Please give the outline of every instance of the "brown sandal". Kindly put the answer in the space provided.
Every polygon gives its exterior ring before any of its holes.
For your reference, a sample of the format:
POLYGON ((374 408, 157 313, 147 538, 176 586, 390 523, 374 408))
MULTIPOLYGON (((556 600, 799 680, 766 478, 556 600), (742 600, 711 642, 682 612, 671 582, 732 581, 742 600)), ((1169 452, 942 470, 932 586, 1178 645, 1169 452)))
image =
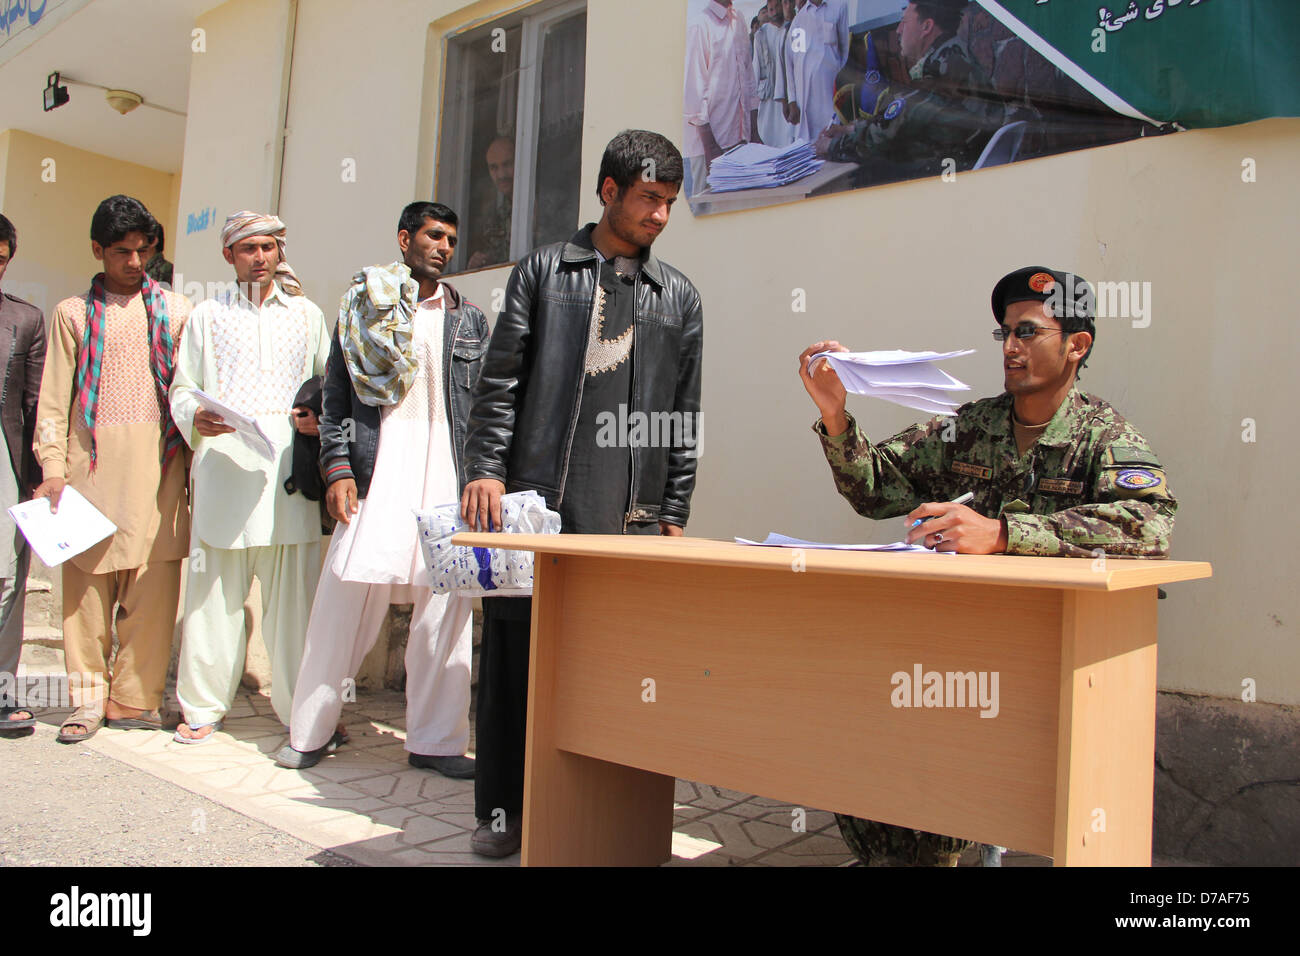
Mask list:
POLYGON ((74 743, 86 740, 94 736, 103 724, 104 714, 102 709, 87 705, 84 705, 75 709, 73 713, 62 723, 56 739, 62 743, 74 743), (67 733, 68 727, 81 727, 85 733, 67 733))

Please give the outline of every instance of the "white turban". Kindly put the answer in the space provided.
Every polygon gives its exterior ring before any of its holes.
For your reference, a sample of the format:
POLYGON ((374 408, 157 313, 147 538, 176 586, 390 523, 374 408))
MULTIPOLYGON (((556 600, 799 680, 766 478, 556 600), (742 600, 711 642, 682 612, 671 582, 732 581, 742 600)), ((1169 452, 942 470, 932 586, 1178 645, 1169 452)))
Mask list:
POLYGON ((243 210, 229 216, 222 229, 221 240, 223 249, 230 247, 242 239, 258 236, 270 236, 276 240, 279 256, 279 262, 274 276, 289 295, 303 295, 302 287, 293 269, 288 265, 285 255, 285 243, 286 225, 277 217, 243 210))

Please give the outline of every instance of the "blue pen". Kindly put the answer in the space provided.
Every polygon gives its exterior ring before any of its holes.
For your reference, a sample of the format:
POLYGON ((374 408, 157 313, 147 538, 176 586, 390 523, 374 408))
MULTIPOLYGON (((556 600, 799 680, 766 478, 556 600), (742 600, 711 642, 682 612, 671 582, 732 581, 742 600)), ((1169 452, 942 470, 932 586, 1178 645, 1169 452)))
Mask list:
MULTIPOLYGON (((963 505, 972 500, 974 496, 973 492, 968 492, 949 502, 958 505, 963 505)), ((909 527, 908 530, 914 529, 926 520, 930 520, 928 517, 915 520, 909 527)))

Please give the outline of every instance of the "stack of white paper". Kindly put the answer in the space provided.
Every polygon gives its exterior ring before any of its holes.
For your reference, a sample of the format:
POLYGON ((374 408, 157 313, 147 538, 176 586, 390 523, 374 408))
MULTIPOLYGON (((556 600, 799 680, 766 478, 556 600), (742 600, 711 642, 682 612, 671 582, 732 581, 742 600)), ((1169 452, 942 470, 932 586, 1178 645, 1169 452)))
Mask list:
POLYGON ((799 539, 772 532, 762 542, 736 537, 735 543, 759 546, 797 548, 802 549, 899 552, 928 552, 932 550, 918 544, 908 544, 904 541, 887 544, 843 544, 816 542, 799 539))
POLYGON ((827 360, 847 390, 854 393, 878 397, 896 404, 935 414, 953 414, 961 403, 951 400, 946 393, 954 391, 969 391, 969 386, 930 363, 938 361, 973 354, 973 349, 941 353, 929 351, 913 352, 898 350, 866 352, 818 352, 809 359, 809 369, 823 357, 827 360))
POLYGON ((798 140, 789 146, 782 148, 752 143, 748 143, 734 148, 713 161, 707 178, 710 188, 714 193, 753 188, 765 188, 788 184, 816 172, 824 163, 816 157, 810 144, 804 140, 798 140))

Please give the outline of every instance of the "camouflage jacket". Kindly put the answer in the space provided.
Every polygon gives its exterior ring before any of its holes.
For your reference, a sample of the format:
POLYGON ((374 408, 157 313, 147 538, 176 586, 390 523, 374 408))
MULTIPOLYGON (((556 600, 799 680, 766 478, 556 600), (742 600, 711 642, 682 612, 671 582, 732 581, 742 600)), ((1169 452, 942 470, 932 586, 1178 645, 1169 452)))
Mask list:
POLYGON ((872 446, 849 415, 849 428, 842 436, 828 437, 821 422, 814 424, 840 493, 864 516, 879 519, 903 515, 925 502, 950 501, 969 491, 976 495, 968 506, 985 516, 1006 519, 1009 554, 1087 557, 1097 551, 1120 556, 1167 557, 1177 503, 1167 485, 1163 469, 1147 442, 1110 404, 1073 388, 1038 440, 1021 458, 1017 453, 1011 418, 1012 398, 1008 393, 963 405, 954 417, 940 416, 872 446))
POLYGON ((876 158, 902 163, 930 161, 938 172, 944 158, 952 158, 960 170, 972 167, 992 134, 1002 125, 1006 110, 980 67, 971 58, 963 43, 954 35, 945 41, 937 44, 911 69, 911 82, 905 87, 886 88, 879 96, 873 116, 859 122, 831 142, 829 156, 832 161, 864 163, 876 158))

